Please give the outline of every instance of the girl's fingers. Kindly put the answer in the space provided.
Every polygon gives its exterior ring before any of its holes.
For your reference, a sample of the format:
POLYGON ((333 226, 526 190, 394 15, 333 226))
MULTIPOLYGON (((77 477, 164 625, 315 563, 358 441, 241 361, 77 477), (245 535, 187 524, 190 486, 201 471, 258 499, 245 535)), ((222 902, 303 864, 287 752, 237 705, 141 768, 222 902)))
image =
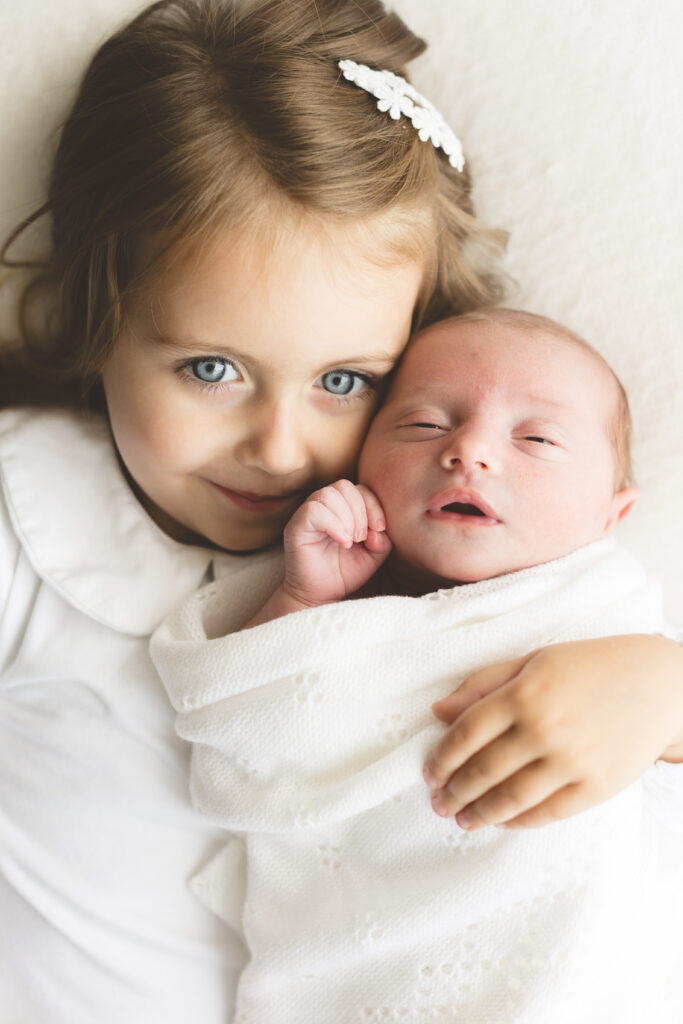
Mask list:
POLYGON ((451 816, 478 800, 502 783, 509 779, 536 759, 538 755, 530 751, 528 744, 521 743, 518 731, 512 728, 472 757, 453 774, 443 788, 436 791, 432 797, 432 805, 435 811, 442 816, 451 816))
POLYGON ((467 677, 454 692, 431 706, 435 716, 445 723, 450 724, 469 707, 515 678, 533 655, 533 653, 516 659, 491 665, 467 677))
MULTIPOLYGON (((486 825, 497 825, 516 819, 549 801, 559 791, 562 784, 545 760, 539 759, 516 773, 456 814, 456 821, 462 828, 473 830, 486 825)), ((569 790, 574 788, 570 785, 561 788, 569 790)), ((547 818, 545 823, 555 819, 547 818)))
POLYGON ((568 817, 594 806, 596 802, 595 796, 591 796, 587 788, 579 783, 573 783, 557 790, 544 800, 527 810, 505 821, 504 827, 511 829, 540 827, 568 817))
POLYGON ((484 698, 462 713, 446 732, 426 758, 423 773, 428 786, 433 789, 442 789, 452 775, 476 753, 507 731, 512 726, 514 719, 514 711, 509 702, 495 699, 495 693, 492 697, 484 698))

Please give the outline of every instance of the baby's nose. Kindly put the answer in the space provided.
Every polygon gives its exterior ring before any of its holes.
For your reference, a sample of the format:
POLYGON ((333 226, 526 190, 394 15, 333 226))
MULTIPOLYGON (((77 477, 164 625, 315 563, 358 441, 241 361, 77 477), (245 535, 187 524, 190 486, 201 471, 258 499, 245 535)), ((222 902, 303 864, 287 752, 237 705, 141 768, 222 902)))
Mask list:
POLYGON ((472 469, 489 470, 493 468, 495 459, 493 442, 485 430, 472 427, 464 426, 454 431, 448 436, 447 441, 441 453, 441 463, 443 468, 451 469, 458 465, 466 469, 472 469))

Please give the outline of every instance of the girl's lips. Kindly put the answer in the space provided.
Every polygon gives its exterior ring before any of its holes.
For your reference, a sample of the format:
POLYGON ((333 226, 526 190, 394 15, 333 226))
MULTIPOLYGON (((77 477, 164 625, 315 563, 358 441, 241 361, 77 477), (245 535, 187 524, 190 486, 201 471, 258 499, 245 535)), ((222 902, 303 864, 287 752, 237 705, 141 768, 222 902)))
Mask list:
POLYGON ((273 495, 236 491, 213 482, 209 481, 214 488, 222 495, 227 498, 234 504, 243 509, 256 512, 260 511, 265 512, 276 511, 294 500, 301 500, 303 496, 300 492, 294 492, 273 495))

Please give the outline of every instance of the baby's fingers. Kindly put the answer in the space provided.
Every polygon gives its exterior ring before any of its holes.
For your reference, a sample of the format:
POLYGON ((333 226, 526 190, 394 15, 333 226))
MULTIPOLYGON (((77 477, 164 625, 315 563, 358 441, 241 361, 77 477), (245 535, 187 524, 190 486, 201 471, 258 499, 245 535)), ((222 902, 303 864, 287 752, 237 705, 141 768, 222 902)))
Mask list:
POLYGON ((322 489, 319 493, 325 504, 333 511, 345 525, 350 543, 359 543, 365 540, 368 526, 365 503, 356 486, 344 478, 322 489))
POLYGON ((433 789, 441 789, 456 770, 466 763, 475 754, 511 727, 514 719, 513 710, 509 702, 485 698, 465 711, 448 730, 426 758, 423 773, 428 786, 433 789))
POLYGON ((343 502, 353 542, 362 543, 367 537, 368 527, 372 525, 368 512, 367 501, 364 493, 364 489, 343 478, 327 489, 334 491, 339 503, 339 511, 341 515, 341 503, 343 502))
POLYGON ((385 532, 380 532, 373 529, 369 529, 365 543, 366 550, 374 557, 377 565, 382 563, 389 554, 392 548, 392 544, 385 532))
POLYGON ((349 547, 352 542, 352 534, 347 516, 341 509, 341 515, 318 495, 321 491, 310 497, 291 519, 284 531, 285 550, 294 552, 297 548, 316 543, 327 536, 343 548, 349 547))
MULTIPOLYGON (((315 532, 326 534, 343 548, 350 548, 354 543, 364 541, 367 531, 367 520, 364 501, 354 484, 347 480, 340 480, 313 493, 294 515, 285 531, 285 541, 294 536, 304 539, 306 533, 315 532)), ((319 538, 311 535, 310 541, 315 543, 319 538)))
POLYGON ((358 485, 356 489, 360 496, 364 502, 366 513, 368 526, 370 530, 381 533, 386 530, 386 522, 383 510, 378 498, 366 485, 358 485))
POLYGON ((519 658, 489 666, 467 677, 454 692, 431 706, 435 716, 445 723, 450 724, 469 707, 512 680, 526 664, 533 655, 529 654, 519 658))

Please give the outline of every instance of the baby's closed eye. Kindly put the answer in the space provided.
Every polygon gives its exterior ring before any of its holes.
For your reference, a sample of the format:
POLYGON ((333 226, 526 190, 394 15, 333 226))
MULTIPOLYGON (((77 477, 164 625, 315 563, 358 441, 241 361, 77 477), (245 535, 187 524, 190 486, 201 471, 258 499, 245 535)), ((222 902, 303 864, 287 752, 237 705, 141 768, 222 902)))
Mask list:
POLYGON ((439 437, 448 432, 451 428, 445 421, 430 417, 425 419, 421 418, 409 419, 402 421, 399 425, 400 437, 405 440, 414 440, 419 441, 428 440, 439 437))

